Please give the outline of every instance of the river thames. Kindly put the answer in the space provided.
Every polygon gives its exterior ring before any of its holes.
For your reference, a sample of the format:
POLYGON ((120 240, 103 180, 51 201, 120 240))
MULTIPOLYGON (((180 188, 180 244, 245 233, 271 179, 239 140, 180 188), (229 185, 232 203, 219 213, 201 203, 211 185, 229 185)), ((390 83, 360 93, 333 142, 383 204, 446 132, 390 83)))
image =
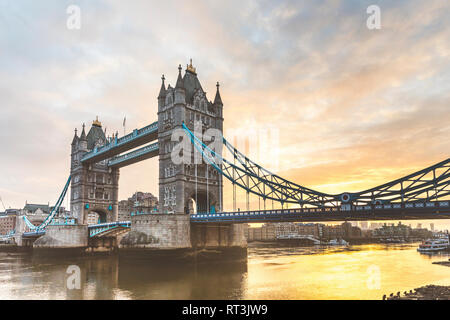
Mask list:
POLYGON ((139 262, 120 259, 116 256, 102 257, 89 257, 74 259, 45 259, 22 253, 0 253, 0 299, 381 299, 383 295, 413 289, 427 284, 450 285, 450 268, 439 265, 432 265, 433 261, 449 260, 447 253, 432 256, 420 254, 416 251, 417 244, 372 244, 344 247, 296 247, 290 248, 249 246, 247 261, 233 263, 205 265, 168 265, 159 263, 139 262), (81 271, 81 289, 68 289, 67 282, 68 277, 67 268, 71 265, 78 265, 81 271))

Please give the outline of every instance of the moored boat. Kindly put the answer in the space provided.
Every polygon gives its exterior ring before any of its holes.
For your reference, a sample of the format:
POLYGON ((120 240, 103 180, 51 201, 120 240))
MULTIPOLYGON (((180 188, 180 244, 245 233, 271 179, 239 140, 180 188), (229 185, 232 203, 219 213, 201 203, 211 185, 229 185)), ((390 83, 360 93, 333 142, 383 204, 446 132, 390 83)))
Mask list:
POLYGON ((442 251, 448 249, 450 244, 448 239, 429 239, 422 242, 417 249, 417 251, 422 252, 435 252, 442 251))

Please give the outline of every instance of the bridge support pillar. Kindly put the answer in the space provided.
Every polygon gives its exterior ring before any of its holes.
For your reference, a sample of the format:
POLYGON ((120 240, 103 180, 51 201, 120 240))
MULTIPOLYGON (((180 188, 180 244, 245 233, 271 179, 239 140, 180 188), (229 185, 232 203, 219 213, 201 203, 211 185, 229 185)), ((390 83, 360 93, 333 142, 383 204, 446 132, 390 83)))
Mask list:
POLYGON ((88 229, 87 225, 48 225, 46 229, 46 233, 35 241, 33 245, 33 248, 43 249, 48 248, 86 248, 88 245, 88 229))
POLYGON ((234 247, 239 248, 247 248, 247 243, 244 232, 244 224, 214 224, 191 224, 191 242, 193 247, 198 249, 228 248, 234 247))
POLYGON ((168 258, 172 257, 176 259, 205 258, 209 260, 226 260, 246 257, 247 247, 243 224, 199 224, 191 223, 190 219, 190 215, 182 214, 148 214, 132 216, 131 224, 131 231, 122 238, 119 245, 119 253, 124 256, 128 255, 137 257, 150 255, 154 257, 163 255, 168 258))
POLYGON ((164 249, 176 249, 191 248, 190 237, 190 222, 189 215, 181 214, 148 214, 133 216, 131 220, 131 231, 122 238, 119 247, 121 249, 137 248, 164 249))

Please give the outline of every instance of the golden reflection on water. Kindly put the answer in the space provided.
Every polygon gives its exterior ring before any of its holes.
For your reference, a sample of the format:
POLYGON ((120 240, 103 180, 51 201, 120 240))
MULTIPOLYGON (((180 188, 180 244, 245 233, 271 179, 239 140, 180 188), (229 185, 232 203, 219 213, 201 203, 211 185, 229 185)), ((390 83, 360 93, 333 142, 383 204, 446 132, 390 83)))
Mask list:
POLYGON ((123 261, 115 257, 105 257, 53 260, 42 259, 16 253, 0 253, 0 299, 380 299, 383 295, 412 289, 429 284, 450 285, 450 268, 439 265, 433 265, 432 261, 448 260, 449 256, 445 254, 430 256, 419 254, 416 250, 418 244, 385 245, 375 244, 344 247, 271 247, 250 247, 248 261, 225 264, 187 266, 183 264, 170 265, 151 262, 123 261), (81 268, 81 290, 67 290, 67 267, 73 263, 81 268))
POLYGON ((381 299, 383 295, 413 289, 423 285, 432 284, 450 285, 450 267, 431 264, 432 261, 448 260, 448 256, 444 254, 432 256, 420 254, 416 251, 417 244, 392 245, 384 245, 374 244, 338 248, 314 249, 297 248, 283 249, 276 253, 272 250, 262 249, 256 249, 250 255, 248 269, 248 290, 245 298, 250 299, 381 299))

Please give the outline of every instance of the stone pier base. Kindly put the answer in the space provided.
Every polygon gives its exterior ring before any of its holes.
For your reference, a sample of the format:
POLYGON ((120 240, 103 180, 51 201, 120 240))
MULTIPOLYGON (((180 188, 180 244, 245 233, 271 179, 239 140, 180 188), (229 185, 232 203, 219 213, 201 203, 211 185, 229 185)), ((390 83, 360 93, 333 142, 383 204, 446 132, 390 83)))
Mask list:
POLYGON ((88 245, 88 229, 87 225, 62 225, 58 226, 54 225, 50 225, 46 227, 46 233, 35 241, 34 240, 33 249, 65 249, 86 248, 88 245))
POLYGON ((201 249, 216 248, 229 248, 233 247, 242 248, 247 248, 247 243, 244 232, 244 224, 215 224, 210 223, 206 224, 191 224, 191 243, 193 248, 201 249))
POLYGON ((189 215, 183 214, 150 214, 134 216, 132 218, 131 231, 123 237, 119 245, 119 255, 134 260, 175 261, 198 261, 218 261, 246 259, 247 251, 247 244, 244 232, 244 225, 240 224, 191 224, 189 215))
POLYGON ((183 249, 191 248, 190 237, 190 222, 189 215, 167 214, 149 214, 147 215, 143 215, 133 216, 131 220, 132 223, 130 232, 125 235, 120 242, 119 249, 156 249, 160 250, 183 249))

